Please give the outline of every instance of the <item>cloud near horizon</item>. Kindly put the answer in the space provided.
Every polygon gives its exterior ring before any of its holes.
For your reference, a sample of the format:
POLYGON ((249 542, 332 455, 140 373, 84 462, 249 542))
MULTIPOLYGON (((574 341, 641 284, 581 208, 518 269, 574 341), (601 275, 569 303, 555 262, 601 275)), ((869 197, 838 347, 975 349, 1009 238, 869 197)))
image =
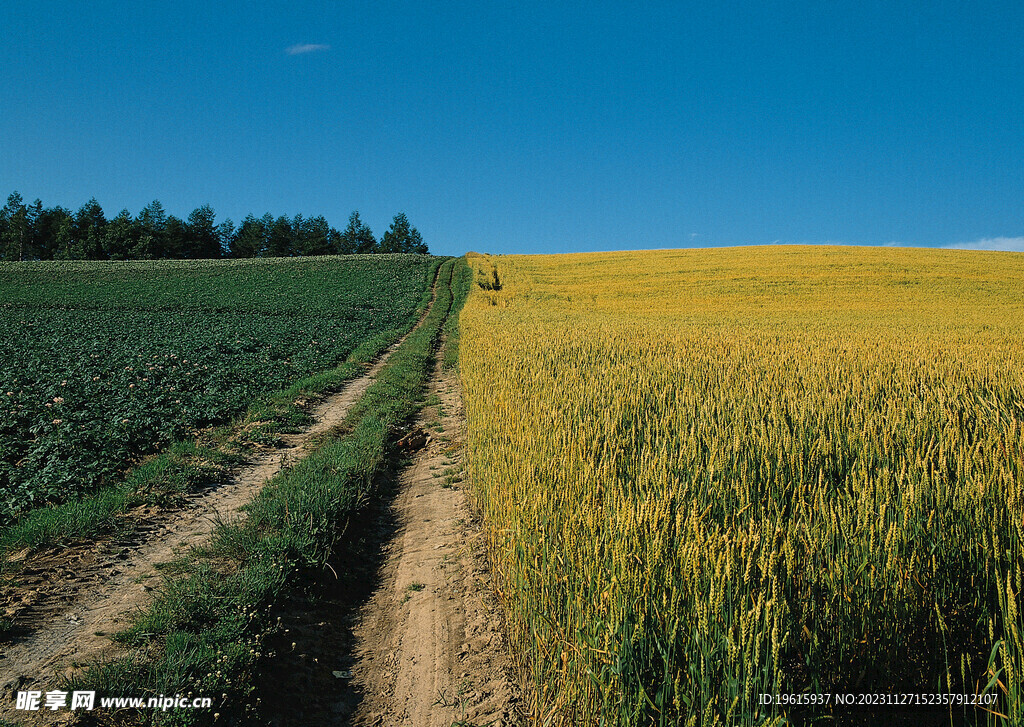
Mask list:
POLYGON ((1024 251, 1024 237, 997 237, 993 238, 985 238, 969 242, 954 243, 944 246, 950 249, 985 250, 1000 251, 1016 251, 1020 252, 1024 251))
POLYGON ((306 54, 316 52, 325 51, 330 49, 330 45, 326 44, 310 44, 298 44, 288 47, 285 52, 289 55, 295 55, 306 54))
POLYGON ((972 241, 952 243, 936 246, 908 243, 904 241, 891 241, 884 243, 862 243, 837 240, 831 240, 807 242, 796 242, 781 240, 774 240, 766 244, 775 245, 813 245, 836 246, 887 247, 891 248, 904 247, 943 249, 954 249, 992 251, 1005 251, 1024 252, 1024 237, 995 237, 991 238, 983 238, 972 241))

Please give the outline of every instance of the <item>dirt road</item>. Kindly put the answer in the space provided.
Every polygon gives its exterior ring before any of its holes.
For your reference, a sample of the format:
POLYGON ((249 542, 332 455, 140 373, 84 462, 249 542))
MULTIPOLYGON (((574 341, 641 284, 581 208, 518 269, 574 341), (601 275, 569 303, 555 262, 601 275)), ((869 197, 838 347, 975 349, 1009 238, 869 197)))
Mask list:
POLYGON ((507 726, 520 722, 518 693, 504 635, 501 614, 495 601, 487 571, 483 535, 460 481, 465 426, 458 377, 436 366, 426 406, 417 425, 432 437, 402 472, 393 508, 400 529, 391 543, 377 588, 361 610, 355 626, 355 662, 350 671, 361 698, 352 718, 353 725, 414 725, 418 727, 448 727, 453 724, 507 726))

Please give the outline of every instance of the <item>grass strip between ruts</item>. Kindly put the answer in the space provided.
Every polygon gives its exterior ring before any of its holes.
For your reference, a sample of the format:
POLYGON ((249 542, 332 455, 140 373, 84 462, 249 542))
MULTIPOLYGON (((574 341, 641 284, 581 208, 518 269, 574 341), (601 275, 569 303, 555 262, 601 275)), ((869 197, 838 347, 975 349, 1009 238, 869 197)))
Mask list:
MULTIPOLYGON (((288 584, 296 582, 313 569, 322 568, 339 544, 349 521, 373 497, 376 477, 384 470, 396 432, 418 411, 442 327, 453 308, 453 271, 461 261, 444 262, 437 278, 435 300, 422 325, 409 334, 350 414, 337 437, 325 441, 307 457, 272 479, 249 505, 245 519, 217 525, 208 546, 192 552, 189 557, 165 570, 166 578, 155 601, 118 638, 134 648, 131 656, 91 666, 68 683, 70 689, 93 689, 102 694, 213 696, 215 710, 172 710, 166 713, 139 712, 138 723, 207 724, 254 709, 249 685, 263 651, 263 640, 274 628, 269 612, 288 584)), ((124 712, 118 712, 118 724, 124 724, 124 712)), ((457 288, 464 296, 465 285, 457 288)))
POLYGON ((459 321, 461 312, 473 281, 473 272, 465 257, 456 259, 452 280, 453 303, 451 312, 443 327, 445 343, 442 361, 443 367, 448 370, 457 368, 459 351, 459 321))

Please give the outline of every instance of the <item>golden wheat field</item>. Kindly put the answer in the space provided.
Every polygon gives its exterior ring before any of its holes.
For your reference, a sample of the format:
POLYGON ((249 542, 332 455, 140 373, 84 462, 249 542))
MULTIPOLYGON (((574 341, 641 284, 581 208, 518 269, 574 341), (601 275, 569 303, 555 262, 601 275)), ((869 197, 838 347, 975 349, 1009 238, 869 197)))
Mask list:
POLYGON ((468 424, 467 470, 490 537, 493 565, 515 643, 532 685, 533 716, 541 724, 746 725, 867 715, 944 715, 945 723, 1024 724, 1024 548, 1024 254, 966 251, 788 246, 547 256, 469 256, 477 281, 462 314, 460 362, 468 424), (793 693, 809 701, 844 694, 947 694, 946 700, 973 698, 982 705, 890 705, 778 704, 793 693))

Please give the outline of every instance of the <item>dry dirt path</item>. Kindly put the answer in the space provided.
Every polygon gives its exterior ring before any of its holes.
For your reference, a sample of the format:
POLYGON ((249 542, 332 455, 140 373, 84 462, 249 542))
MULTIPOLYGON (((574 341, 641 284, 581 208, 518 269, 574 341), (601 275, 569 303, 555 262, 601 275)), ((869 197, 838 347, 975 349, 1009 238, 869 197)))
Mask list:
POLYGON ((402 471, 392 511, 399 528, 385 551, 385 562, 376 588, 359 613, 353 629, 355 661, 351 667, 352 686, 360 697, 350 724, 361 726, 373 725, 429 727, 449 727, 454 724, 505 727, 520 723, 518 692, 500 615, 487 570, 484 536, 457 475, 461 470, 465 426, 458 377, 436 366, 429 388, 427 404, 419 416, 418 426, 432 435, 402 471))
POLYGON ((343 422, 348 412, 368 388, 404 338, 382 353, 366 372, 310 409, 314 423, 302 433, 280 435, 282 445, 267 449, 239 468, 229 482, 192 496, 184 508, 150 518, 144 527, 133 533, 127 546, 118 548, 90 545, 44 553, 39 565, 25 569, 18 578, 24 585, 7 591, 18 600, 18 633, 7 644, 0 644, 0 718, 16 717, 14 694, 21 689, 57 689, 60 676, 72 673, 77 666, 119 654, 119 647, 106 636, 127 626, 129 614, 151 602, 153 585, 159 581, 158 566, 182 556, 191 547, 207 539, 217 521, 240 517, 240 510, 280 469, 305 457, 308 443, 343 422))

